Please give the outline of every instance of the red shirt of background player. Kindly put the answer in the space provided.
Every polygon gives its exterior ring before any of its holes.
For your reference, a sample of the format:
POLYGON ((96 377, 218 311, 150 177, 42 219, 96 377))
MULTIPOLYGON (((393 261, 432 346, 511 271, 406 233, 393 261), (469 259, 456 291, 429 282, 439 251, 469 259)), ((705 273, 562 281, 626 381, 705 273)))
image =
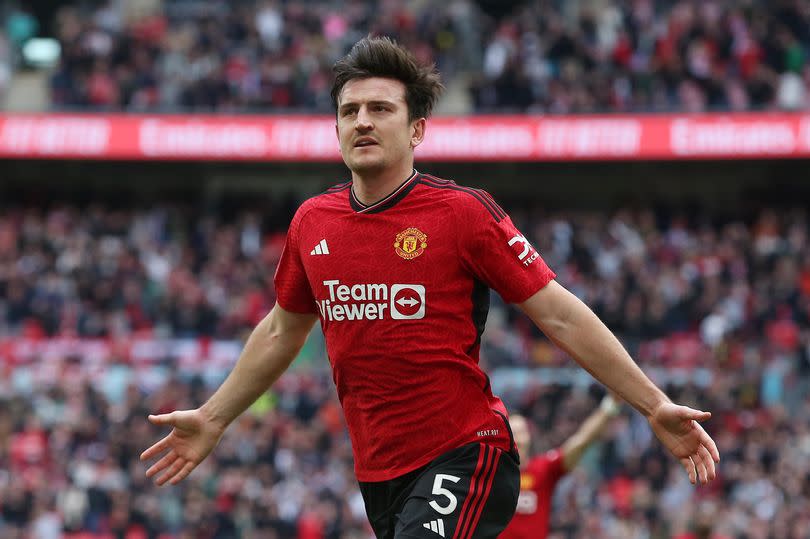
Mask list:
POLYGON ((500 535, 498 539, 520 539, 531 537, 540 539, 548 536, 553 491, 557 483, 566 473, 563 463, 562 453, 559 449, 555 449, 531 459, 525 468, 521 470, 520 481, 520 493, 516 513, 506 530, 500 535))

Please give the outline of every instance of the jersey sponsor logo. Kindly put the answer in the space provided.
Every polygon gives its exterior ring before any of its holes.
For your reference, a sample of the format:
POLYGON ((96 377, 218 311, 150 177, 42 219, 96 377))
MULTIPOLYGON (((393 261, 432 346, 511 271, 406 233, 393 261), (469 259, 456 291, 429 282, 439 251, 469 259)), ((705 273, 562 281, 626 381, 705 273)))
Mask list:
POLYGON ((480 430, 476 433, 478 437, 492 436, 496 436, 500 433, 499 429, 489 429, 485 430, 480 430))
POLYGON ((539 255, 530 243, 523 235, 517 234, 508 241, 508 245, 511 247, 516 245, 520 250, 519 254, 516 252, 518 259, 527 267, 532 263, 539 258, 539 255))
POLYGON ((331 321, 376 320, 390 319, 399 320, 421 319, 425 317, 426 301, 426 291, 424 285, 412 284, 391 284, 371 283, 345 284, 336 279, 322 281, 327 290, 327 298, 315 300, 322 319, 331 321))
POLYGON ((417 228, 411 227, 397 234, 394 245, 395 251, 402 258, 408 260, 414 259, 422 254, 427 246, 427 236, 417 228))
POLYGON ((535 484, 535 480, 533 476, 529 474, 522 473, 520 476, 520 488, 523 490, 528 490, 533 489, 535 484))
POLYGON ((420 319, 424 318, 425 312, 425 288, 423 285, 395 284, 391 288, 391 313, 392 319, 402 320, 411 319, 420 319))

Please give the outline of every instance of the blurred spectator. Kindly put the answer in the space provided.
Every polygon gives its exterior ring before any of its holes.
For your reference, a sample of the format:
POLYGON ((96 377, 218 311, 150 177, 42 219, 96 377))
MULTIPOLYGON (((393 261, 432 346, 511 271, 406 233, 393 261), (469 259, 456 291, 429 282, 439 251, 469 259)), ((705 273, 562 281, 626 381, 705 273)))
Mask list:
POLYGON ((29 7, 20 4, 16 2, 12 2, 9 6, 4 6, 4 10, 6 10, 5 25, 4 29, 14 50, 19 51, 25 43, 31 38, 36 36, 39 30, 39 25, 36 19, 32 14, 29 7))
POLYGON ((3 106, 6 94, 11 81, 12 69, 12 53, 10 45, 2 29, 0 29, 0 107, 3 106))

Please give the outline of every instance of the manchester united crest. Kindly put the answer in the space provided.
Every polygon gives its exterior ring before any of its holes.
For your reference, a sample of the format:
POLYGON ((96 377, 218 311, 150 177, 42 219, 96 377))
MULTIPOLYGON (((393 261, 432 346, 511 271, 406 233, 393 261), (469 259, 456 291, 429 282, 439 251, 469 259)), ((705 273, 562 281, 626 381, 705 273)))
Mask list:
POLYGON ((394 247, 397 254, 404 259, 409 260, 413 259, 421 255, 427 246, 427 236, 418 229, 419 228, 411 227, 397 234, 394 247))

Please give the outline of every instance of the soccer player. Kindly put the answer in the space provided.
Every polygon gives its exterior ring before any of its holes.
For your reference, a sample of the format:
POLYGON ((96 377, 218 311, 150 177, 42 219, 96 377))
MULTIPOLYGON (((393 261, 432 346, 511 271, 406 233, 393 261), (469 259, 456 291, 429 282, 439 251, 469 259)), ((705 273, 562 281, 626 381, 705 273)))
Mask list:
POLYGON ((365 38, 336 64, 332 95, 336 110, 336 132, 342 156, 352 179, 304 202, 293 217, 275 277, 277 303, 251 334, 234 369, 208 401, 199 408, 148 417, 155 424, 173 429, 141 455, 142 460, 164 455, 145 472, 159 484, 180 482, 212 451, 228 425, 283 373, 298 353, 315 322, 320 320, 339 398, 344 410, 353 449, 356 473, 372 527, 379 538, 495 538, 512 518, 519 492, 518 460, 504 405, 492 392, 486 375, 478 366, 480 339, 487 315, 489 288, 497 290, 505 300, 519 305, 538 327, 600 381, 645 415, 658 438, 684 465, 692 482, 714 478, 717 447, 699 423, 711 414, 676 405, 644 375, 610 331, 584 304, 554 280, 555 275, 490 194, 414 170, 414 150, 425 138, 429 114, 443 87, 434 67, 420 65, 408 51, 386 38, 365 38))
POLYGON ((620 406, 612 396, 607 395, 603 399, 598 409, 587 418, 575 433, 564 442, 562 446, 530 459, 531 434, 528 422, 523 416, 515 414, 509 417, 515 442, 521 456, 520 493, 515 515, 498 539, 544 539, 548 535, 552 498, 557 482, 566 474, 576 467, 586 450, 603 432, 620 410, 620 406))

